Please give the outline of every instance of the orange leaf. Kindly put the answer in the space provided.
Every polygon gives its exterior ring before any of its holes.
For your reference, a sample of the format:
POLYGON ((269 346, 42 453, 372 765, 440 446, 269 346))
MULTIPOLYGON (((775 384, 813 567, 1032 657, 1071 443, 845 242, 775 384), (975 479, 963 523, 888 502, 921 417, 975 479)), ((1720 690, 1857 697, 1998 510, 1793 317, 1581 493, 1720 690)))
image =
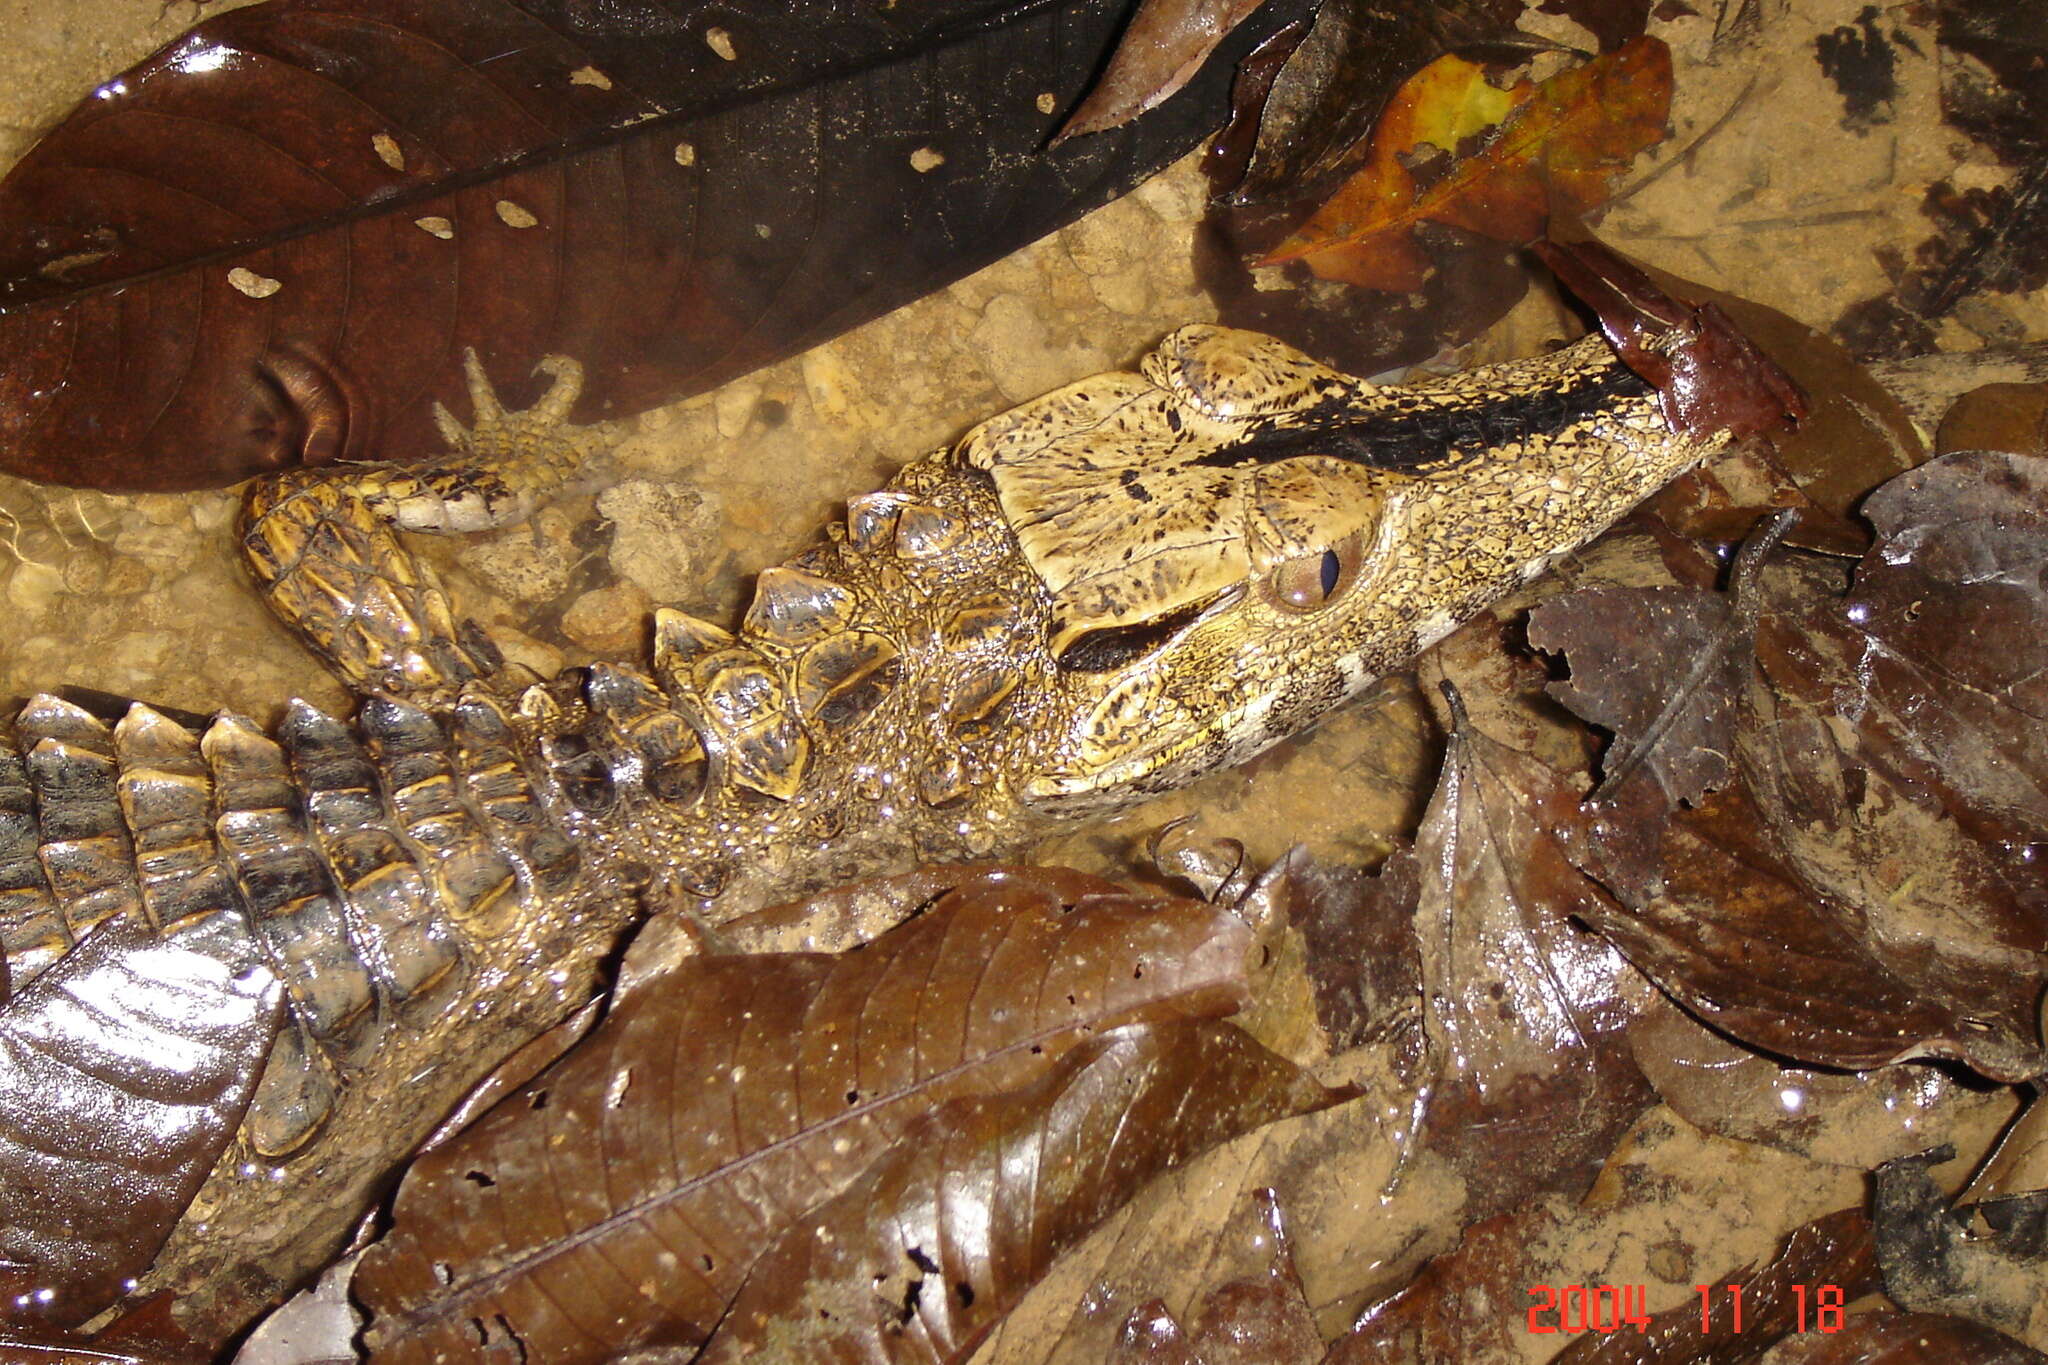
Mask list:
POLYGON ((1655 38, 1641 37, 1606 55, 1538 83, 1522 82, 1503 92, 1486 82, 1482 68, 1451 55, 1432 62, 1401 87, 1374 129, 1371 159, 1310 220, 1262 263, 1304 259, 1318 275, 1368 288, 1409 293, 1422 287, 1430 264, 1411 236, 1422 221, 1441 222, 1503 241, 1524 242, 1542 234, 1553 204, 1583 212, 1604 200, 1610 178, 1665 135, 1673 79, 1668 48, 1655 38), (1450 156, 1450 166, 1422 187, 1410 167, 1424 147, 1450 156))

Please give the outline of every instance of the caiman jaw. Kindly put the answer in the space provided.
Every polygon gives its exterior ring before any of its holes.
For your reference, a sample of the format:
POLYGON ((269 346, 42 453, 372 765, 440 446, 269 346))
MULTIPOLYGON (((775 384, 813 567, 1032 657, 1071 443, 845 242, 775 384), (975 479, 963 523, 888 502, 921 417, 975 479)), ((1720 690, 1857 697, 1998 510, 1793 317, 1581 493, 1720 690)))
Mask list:
POLYGON ((1329 370, 1267 337, 1194 326, 1172 334, 1134 375, 1101 376, 1056 392, 981 427, 962 441, 955 458, 989 473, 1024 556, 1053 597, 1057 740, 1017 785, 1027 805, 1064 816, 1112 809, 1239 761, 1306 727, 1613 522, 1729 438, 1676 433, 1661 415, 1656 394, 1595 337, 1555 354, 1411 386, 1378 388, 1329 370))

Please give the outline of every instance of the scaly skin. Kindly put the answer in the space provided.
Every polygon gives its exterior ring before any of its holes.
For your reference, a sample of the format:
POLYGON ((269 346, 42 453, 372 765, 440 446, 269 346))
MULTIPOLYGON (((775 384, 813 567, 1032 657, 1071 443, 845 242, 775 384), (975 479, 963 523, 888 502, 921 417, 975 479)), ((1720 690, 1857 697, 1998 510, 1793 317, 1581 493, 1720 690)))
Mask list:
POLYGON ((1239 761, 1302 728, 1606 526, 1727 439, 1676 434, 1603 340, 1414 387, 1372 388, 1267 339, 1210 327, 1170 335, 1137 373, 1090 378, 995 418, 853 504, 818 547, 766 573, 737 635, 669 610, 656 614, 651 670, 605 665, 521 690, 495 676, 496 650, 456 618, 392 529, 453 532, 516 519, 602 435, 561 424, 576 392, 574 363, 555 360, 556 390, 527 414, 502 413, 476 372, 474 431, 444 423, 457 452, 443 468, 297 471, 251 492, 243 542, 266 597, 366 700, 353 728, 295 704, 276 741, 228 716, 200 737, 140 706, 112 729, 47 697, 24 712, 13 747, 60 755, 0 785, 0 936, 18 988, 106 916, 142 907, 166 933, 239 925, 276 962, 290 1009, 248 1118, 142 1287, 171 1287, 200 1336, 224 1334, 327 1257, 391 1168, 480 1075, 590 995, 624 928, 652 908, 685 907, 711 926, 803 891, 924 861, 989 857, 1239 761), (84 891, 60 878, 45 814, 66 773, 90 777, 83 818, 110 873, 84 891), (134 850, 167 848, 206 875, 168 883, 134 850))

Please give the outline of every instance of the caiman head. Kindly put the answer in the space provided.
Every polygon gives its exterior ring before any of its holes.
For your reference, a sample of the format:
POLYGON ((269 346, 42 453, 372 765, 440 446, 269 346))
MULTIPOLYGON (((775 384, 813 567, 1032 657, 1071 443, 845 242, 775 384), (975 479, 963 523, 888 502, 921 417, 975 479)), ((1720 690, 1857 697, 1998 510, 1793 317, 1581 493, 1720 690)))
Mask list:
POLYGON ((1016 781, 1018 797, 1043 813, 1080 814, 1118 806, 1240 760, 1304 728, 1608 525, 1730 438, 1682 434, 1666 423, 1656 394, 1597 336, 1546 357, 1488 367, 1416 385, 1378 386, 1334 371, 1268 336, 1197 325, 1175 331, 1131 373, 1105 374, 1073 384, 980 425, 960 441, 951 458, 992 478, 1004 517, 1051 604, 1050 740, 1016 781))

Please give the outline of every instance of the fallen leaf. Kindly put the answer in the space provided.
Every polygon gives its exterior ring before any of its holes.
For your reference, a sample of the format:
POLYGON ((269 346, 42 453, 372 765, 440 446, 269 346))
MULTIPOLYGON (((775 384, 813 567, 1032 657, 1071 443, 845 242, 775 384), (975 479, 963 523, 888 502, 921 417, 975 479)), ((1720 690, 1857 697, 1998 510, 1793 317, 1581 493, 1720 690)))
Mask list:
POLYGON ((2042 1355, 1991 1329, 1954 1317, 1867 1308, 1850 1315, 1840 1331, 1833 1333, 1810 1332, 1783 1340, 1770 1358, 1772 1365, 1954 1365, 1955 1361, 1976 1365, 2040 1365, 2042 1355))
POLYGON ((1185 1022, 1117 1029, 1073 1048, 1049 1075, 999 1096, 958 1099, 920 1118, 857 1182, 788 1228, 764 1251, 699 1363, 711 1365, 756 1358, 961 1362, 1058 1255, 1160 1172, 1225 1139, 1285 1117, 1323 1108, 1342 1098, 1225 1023, 1185 1022))
POLYGON ((1706 1281, 1711 1287, 1707 1328, 1702 1329, 1699 1303, 1657 1314, 1647 1330, 1581 1336, 1555 1358, 1555 1365, 1737 1365, 1756 1360, 1781 1338, 1822 1328, 1818 1317, 1823 1304, 1838 1309, 1878 1287, 1871 1224, 1861 1209, 1845 1209, 1801 1226, 1787 1239, 1775 1257, 1765 1265, 1720 1272, 1706 1281), (1741 1285, 1739 1321, 1730 1285, 1741 1285))
POLYGON ((1166 101, 1189 81, 1228 33, 1258 8, 1264 0, 1142 0, 1110 56, 1108 65, 1052 141, 1055 146, 1067 139, 1117 128, 1166 101))
POLYGON ((624 1000, 581 1046, 463 1134, 417 1162, 398 1195, 392 1232, 368 1252, 354 1284, 375 1317, 367 1337, 377 1360, 408 1360, 473 1349, 477 1322, 553 1362, 596 1359, 637 1344, 703 1342, 774 1233, 853 1183, 926 1112, 951 1100, 1033 1085, 1089 1037, 1133 1022, 1217 1016, 1242 1005, 1249 929, 1229 911, 1185 901, 1134 897, 1084 878, 1092 898, 1070 902, 1074 879, 987 875, 942 897, 927 913, 854 953, 692 957, 624 1000))
POLYGON ((1551 770, 1469 728, 1457 703, 1441 776, 1412 853, 1419 890, 1414 920, 1423 976, 1423 1019, 1428 1046, 1417 1143, 1449 1160, 1472 1189, 1467 1216, 1480 1216, 1548 1189, 1583 1190, 1609 1146, 1650 1100, 1649 1088, 1629 1057, 1624 1032, 1645 1001, 1647 987, 1614 947, 1580 926, 1613 905, 1606 892, 1573 865, 1567 850, 1586 833, 1576 793, 1551 770))
POLYGON ((1096 73, 1126 12, 1115 0, 999 0, 966 8, 853 4, 518 5, 505 0, 285 0, 217 15, 92 93, 0 182, 0 454, 9 473, 60 482, 130 490, 210 487, 289 465, 347 459, 415 459, 443 450, 433 407, 467 413, 462 354, 474 347, 508 408, 536 399, 535 363, 552 354, 580 362, 585 384, 574 421, 621 417, 717 384, 811 345, 973 271, 1121 192, 1190 149, 1223 115, 1229 71, 1219 61, 1168 106, 1125 129, 1047 151, 1045 140, 1096 73))
POLYGON ((17 1320, 76 1327, 118 1301, 148 1266, 240 1125, 281 1018, 282 983, 237 912, 220 911, 170 935, 161 935, 132 910, 108 918, 0 1006, 0 1294, 17 1320))
POLYGON ((1421 222, 1441 223, 1507 242, 1526 242, 1542 234, 1555 200, 1582 211, 1602 202, 1611 176, 1664 136, 1671 82, 1669 52, 1660 41, 1643 37, 1614 53, 1558 74, 1539 84, 1525 81, 1503 92, 1486 81, 1484 68, 1453 56, 1441 58, 1403 85, 1373 131, 1373 155, 1362 170, 1265 261, 1269 265, 1301 257, 1322 277, 1374 289, 1409 292, 1424 284, 1428 262, 1410 238, 1421 222), (1450 163, 1426 183, 1407 165, 1430 146, 1450 163))

